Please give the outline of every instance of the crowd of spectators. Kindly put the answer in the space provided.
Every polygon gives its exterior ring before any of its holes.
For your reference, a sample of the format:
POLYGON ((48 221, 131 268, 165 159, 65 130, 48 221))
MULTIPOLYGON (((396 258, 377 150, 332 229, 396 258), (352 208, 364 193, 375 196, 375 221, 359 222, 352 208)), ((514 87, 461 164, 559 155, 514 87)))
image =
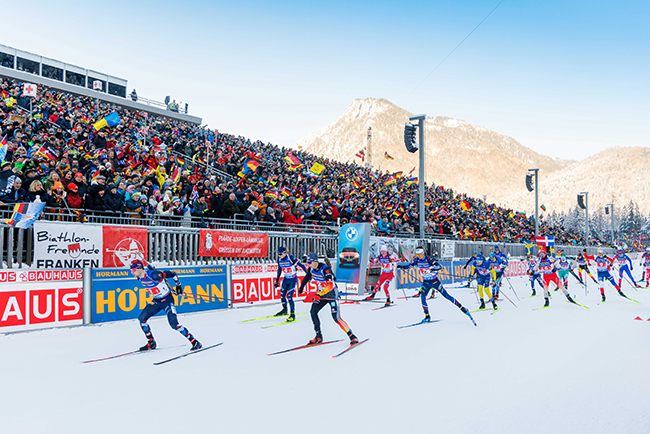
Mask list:
MULTIPOLYGON (((0 172, 0 201, 6 204, 34 201, 45 201, 47 213, 107 213, 141 220, 153 215, 176 216, 207 228, 217 219, 236 219, 285 225, 311 223, 323 226, 336 226, 351 222, 371 222, 376 233, 386 235, 420 233, 417 205, 418 186, 409 173, 384 173, 356 164, 345 164, 307 153, 223 133, 190 123, 151 115, 41 86, 32 103, 33 112, 23 123, 20 118, 30 106, 28 97, 22 96, 22 83, 2 78, 0 82, 0 135, 7 140, 7 153, 0 172), (93 123, 115 112, 119 115, 119 124, 96 131, 93 123), (326 167, 317 177, 310 170, 316 162, 326 167), (250 160, 260 164, 254 169, 245 169, 243 177, 238 175, 250 160), (220 172, 208 171, 207 167, 215 168, 220 172)), ((535 235, 532 219, 521 213, 457 193, 448 188, 433 185, 426 188, 426 232, 457 239, 518 242, 529 240, 535 235)), ((543 221, 540 233, 555 236, 558 243, 577 243, 581 236, 558 227, 548 228, 543 221)))

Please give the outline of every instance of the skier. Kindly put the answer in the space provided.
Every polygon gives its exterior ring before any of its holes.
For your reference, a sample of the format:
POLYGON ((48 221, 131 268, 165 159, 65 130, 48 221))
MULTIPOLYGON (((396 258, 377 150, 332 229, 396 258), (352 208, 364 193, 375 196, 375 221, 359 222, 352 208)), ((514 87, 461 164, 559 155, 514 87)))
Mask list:
POLYGON ((498 245, 493 253, 492 251, 489 256, 490 260, 489 262, 491 269, 493 285, 493 298, 498 301, 499 297, 500 289, 505 270, 508 265, 507 256, 499 251, 498 245))
POLYGON ((295 321, 295 305, 293 299, 298 282, 297 275, 297 267, 301 268, 307 274, 307 268, 296 258, 291 255, 284 246, 280 246, 277 251, 278 255, 278 270, 274 285, 275 288, 280 290, 282 310, 275 314, 275 316, 282 316, 287 314, 287 301, 289 305, 290 312, 287 322, 295 321), (280 275, 284 274, 281 285, 280 284, 280 275))
POLYGON ((479 310, 486 309, 483 296, 484 292, 488 297, 488 301, 492 301, 493 309, 495 310, 499 309, 490 291, 491 269, 490 262, 484 258, 482 254, 479 254, 474 264, 477 274, 478 294, 479 292, 480 305, 479 310))
POLYGON ((633 270, 633 265, 631 260, 621 247, 617 250, 617 254, 614 258, 618 265, 619 269, 619 280, 618 284, 620 289, 622 283, 622 279, 625 271, 631 279, 631 283, 636 287, 639 287, 632 275, 631 270, 633 270), (629 267, 627 266, 629 262, 629 267))
POLYGON ((572 303, 577 304, 571 297, 559 278, 556 272, 557 268, 558 268, 555 260, 547 255, 546 249, 540 249, 540 260, 537 265, 537 269, 543 276, 545 302, 544 307, 550 307, 549 296, 549 291, 550 283, 555 283, 558 288, 561 289, 568 301, 572 303))
POLYGON ((381 267, 381 273, 378 281, 372 291, 374 291, 364 300, 369 300, 374 299, 376 293, 381 290, 382 284, 386 295, 386 301, 385 306, 389 306, 391 303, 389 289, 390 284, 394 276, 394 263, 397 262, 395 258, 388 254, 388 248, 383 244, 380 249, 380 254, 372 260, 369 266, 379 263, 381 267))
POLYGON ((581 279, 586 282, 586 276, 583 278, 582 272, 585 271, 587 275, 589 275, 594 282, 597 283, 596 279, 590 272, 588 268, 588 260, 594 260, 593 256, 587 256, 587 249, 585 248, 583 252, 579 253, 576 259, 576 262, 579 268, 579 275, 581 279))
POLYGON ((597 270, 598 281, 602 298, 602 302, 606 302, 606 298, 604 290, 604 280, 606 279, 616 288, 620 296, 626 297, 622 292, 620 286, 616 284, 615 279, 611 276, 610 271, 613 260, 605 256, 602 249, 598 249, 597 254, 594 260, 596 264, 597 270))
POLYGON ((542 290, 544 286, 540 275, 537 271, 537 267, 538 257, 532 257, 530 253, 528 253, 526 258, 528 269, 527 273, 529 274, 530 283, 531 285, 532 293, 531 297, 536 296, 535 285, 536 280, 542 288, 542 290))
POLYGON ((573 273, 574 266, 570 259, 568 259, 562 251, 558 250, 558 254, 560 255, 560 259, 556 261, 558 272, 557 270, 558 277, 560 281, 567 290, 568 288, 568 277, 569 273, 573 274, 581 283, 583 283, 581 279, 577 278, 579 277, 573 273))
POLYGON ((203 347, 201 343, 183 326, 178 323, 176 309, 170 287, 167 283, 166 279, 172 278, 175 283, 175 288, 174 292, 178 295, 182 294, 183 290, 178 277, 174 271, 160 271, 151 266, 145 264, 142 260, 136 259, 131 262, 130 267, 131 274, 140 281, 142 285, 153 297, 152 302, 146 305, 139 316, 140 325, 148 341, 147 344, 141 347, 140 351, 152 350, 156 348, 156 344, 147 321, 151 317, 155 315, 162 310, 166 313, 170 326, 175 330, 179 331, 183 336, 187 338, 192 345, 191 350, 197 350, 203 347))
POLYGON ((647 279, 650 279, 650 277, 646 272, 645 264, 650 258, 650 247, 647 247, 645 251, 641 256, 640 261, 640 266, 644 267, 642 274, 641 281, 646 280, 646 287, 648 287, 648 283, 647 279))
POLYGON ((423 280, 422 285, 419 292, 425 316, 422 322, 430 322, 431 320, 426 299, 428 294, 431 289, 436 290, 445 298, 451 302, 456 306, 465 314, 472 318, 468 309, 463 306, 444 289, 438 277, 438 271, 443 268, 432 256, 425 256, 424 248, 418 246, 415 251, 416 255, 412 262, 404 264, 399 264, 397 268, 408 269, 412 267, 417 267, 423 280))
POLYGON ((467 267, 471 265, 470 273, 468 279, 468 281, 466 287, 469 288, 472 280, 472 278, 476 278, 476 274, 475 263, 478 253, 477 251, 474 251, 472 256, 471 256, 463 267, 463 269, 467 269, 467 267))
POLYGON ((338 290, 334 281, 334 276, 330 267, 326 264, 320 263, 317 254, 312 252, 307 255, 306 261, 309 267, 306 275, 302 282, 298 293, 301 295, 309 281, 313 279, 318 287, 314 297, 310 312, 316 334, 315 338, 309 341, 308 345, 318 344, 323 342, 319 318, 318 314, 320 310, 329 304, 331 309, 331 313, 334 320, 341 329, 346 332, 350 340, 351 345, 357 344, 359 341, 345 321, 341 318, 339 310, 340 308, 338 300, 338 290))

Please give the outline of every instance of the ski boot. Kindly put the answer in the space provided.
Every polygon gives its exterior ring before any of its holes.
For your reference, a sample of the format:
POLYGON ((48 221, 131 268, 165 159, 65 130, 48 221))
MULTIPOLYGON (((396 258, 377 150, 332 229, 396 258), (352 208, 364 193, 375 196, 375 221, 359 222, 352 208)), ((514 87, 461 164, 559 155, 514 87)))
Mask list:
POLYGON ((627 298, 627 297, 619 288, 618 293, 619 295, 623 297, 627 298))
POLYGON ((493 294, 493 300, 498 301, 499 301, 499 292, 497 291, 496 290, 493 294))
POLYGON ((496 300, 494 299, 493 298, 492 303, 493 309, 496 310, 498 309, 498 307, 496 303, 496 300))
POLYGON ((308 346, 309 345, 319 344, 323 342, 323 339, 321 333, 317 333, 315 337, 316 338, 314 338, 308 342, 308 346))
POLYGON ((192 338, 194 339, 190 341, 192 345, 190 351, 194 351, 202 348, 202 344, 196 339, 192 338))
POLYGON ((292 322, 295 321, 295 316, 294 312, 291 312, 289 316, 286 321, 288 322, 292 322))
POLYGON ((534 288, 533 287, 532 292, 531 298, 532 297, 536 296, 536 292, 534 288))
POLYGON ((386 302, 384 306, 385 307, 389 306, 391 305, 391 301, 390 298, 387 298, 386 302))
POLYGON ((374 299, 375 295, 375 292, 373 292, 365 298, 364 301, 366 301, 374 299))
POLYGON ((602 302, 605 302, 606 301, 606 297, 604 293, 601 294, 602 298, 602 302))
POLYGON ((154 339, 150 339, 147 344, 139 348, 139 351, 145 351, 152 350, 156 349, 157 345, 155 340, 154 339))
POLYGON ((544 307, 549 307, 550 305, 549 298, 545 298, 545 302, 544 307))
POLYGON ((427 314, 426 312, 425 317, 422 321, 423 323, 427 323, 431 322, 431 318, 428 312, 427 314))
POLYGON ((283 307, 281 311, 278 312, 274 315, 275 317, 287 315, 287 311, 286 307, 283 307))
POLYGON ((467 314, 469 311, 466 307, 462 306, 461 308, 461 312, 465 314, 467 314))
POLYGON ((348 335, 350 339, 350 345, 353 345, 358 344, 359 341, 357 337, 353 334, 351 330, 348 333, 348 335))
POLYGON ((572 298, 570 295, 566 295, 567 300, 571 303, 576 304, 577 304, 572 298))
POLYGON ((485 303, 483 299, 480 299, 480 304, 479 309, 485 309, 486 307, 485 308, 485 303))

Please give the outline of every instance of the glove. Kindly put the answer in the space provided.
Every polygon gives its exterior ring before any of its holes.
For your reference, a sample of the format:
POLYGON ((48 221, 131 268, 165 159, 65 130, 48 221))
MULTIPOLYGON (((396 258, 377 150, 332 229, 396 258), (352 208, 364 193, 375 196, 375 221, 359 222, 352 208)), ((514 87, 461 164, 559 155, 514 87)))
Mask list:
POLYGON ((321 296, 317 293, 315 293, 313 297, 313 302, 318 302, 321 298, 321 296))
POLYGON ((464 264, 463 269, 467 269, 468 265, 465 265, 464 264))
POLYGON ((417 298, 420 297, 421 293, 421 290, 419 291, 414 295, 413 294, 413 298, 417 298))
POLYGON ((635 270, 634 269, 632 265, 631 267, 631 271, 635 270))
POLYGON ((175 286, 175 293, 178 295, 182 295, 183 293, 183 288, 180 283, 175 286))

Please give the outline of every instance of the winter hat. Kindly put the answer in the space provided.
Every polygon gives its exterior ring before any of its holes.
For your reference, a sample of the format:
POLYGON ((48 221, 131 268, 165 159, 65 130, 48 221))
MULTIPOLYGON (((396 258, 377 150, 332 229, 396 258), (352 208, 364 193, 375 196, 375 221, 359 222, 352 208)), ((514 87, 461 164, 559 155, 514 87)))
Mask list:
POLYGON ((73 191, 77 191, 78 189, 77 185, 73 183, 69 183, 71 184, 68 184, 68 189, 73 191))

